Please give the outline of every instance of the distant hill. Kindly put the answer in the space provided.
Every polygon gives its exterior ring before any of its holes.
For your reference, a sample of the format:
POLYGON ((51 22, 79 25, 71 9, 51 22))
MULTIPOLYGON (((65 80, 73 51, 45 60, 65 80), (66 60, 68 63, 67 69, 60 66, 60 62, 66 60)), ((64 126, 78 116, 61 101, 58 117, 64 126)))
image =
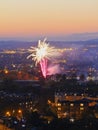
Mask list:
MULTIPOLYGON (((25 48, 30 48, 32 46, 37 46, 37 41, 30 42, 26 41, 0 41, 0 49, 10 49, 25 48)), ((90 39, 92 40, 84 41, 49 41, 50 45, 55 46, 60 48, 64 47, 68 47, 76 45, 81 45, 94 44, 98 44, 98 39, 90 39)))
POLYGON ((31 46, 36 45, 36 42, 30 42, 26 41, 28 42, 24 41, 0 41, 0 49, 11 49, 24 48, 29 48, 31 46))

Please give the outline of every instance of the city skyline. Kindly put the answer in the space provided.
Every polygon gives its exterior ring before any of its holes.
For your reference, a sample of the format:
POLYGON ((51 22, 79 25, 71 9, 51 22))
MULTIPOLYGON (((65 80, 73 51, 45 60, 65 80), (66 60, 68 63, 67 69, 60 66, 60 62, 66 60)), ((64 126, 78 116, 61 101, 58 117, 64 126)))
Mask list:
POLYGON ((0 25, 0 39, 9 40, 9 39, 20 40, 37 40, 41 38, 42 40, 45 36, 46 37, 50 40, 64 40, 69 41, 76 40, 80 40, 97 39, 98 37, 98 16, 97 18, 98 12, 98 1, 96 0, 69 0, 70 1, 63 0, 59 1, 59 0, 50 1, 46 0, 38 0, 34 1, 30 0, 20 0, 22 1, 16 0, 2 0, 4 1, 0 1, 0 18, 1 16, 0 25))

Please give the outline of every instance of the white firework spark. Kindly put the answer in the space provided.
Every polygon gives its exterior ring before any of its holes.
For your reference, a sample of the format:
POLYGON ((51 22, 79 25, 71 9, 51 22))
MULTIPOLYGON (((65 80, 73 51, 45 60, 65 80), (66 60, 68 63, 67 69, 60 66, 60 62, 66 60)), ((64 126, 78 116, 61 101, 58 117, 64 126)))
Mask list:
POLYGON ((32 60, 36 61, 36 64, 40 62, 41 60, 46 59, 48 60, 53 59, 59 56, 60 56, 60 54, 58 50, 54 47, 49 45, 50 44, 46 42, 46 39, 45 39, 42 41, 39 40, 38 45, 38 47, 30 47, 32 48, 28 50, 33 54, 30 54, 27 58, 33 57, 32 58, 32 60))

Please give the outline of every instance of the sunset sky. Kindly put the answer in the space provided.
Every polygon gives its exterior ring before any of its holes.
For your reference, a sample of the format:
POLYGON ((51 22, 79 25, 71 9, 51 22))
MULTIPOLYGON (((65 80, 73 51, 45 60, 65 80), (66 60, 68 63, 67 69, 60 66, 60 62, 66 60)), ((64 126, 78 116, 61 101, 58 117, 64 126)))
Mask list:
POLYGON ((74 40, 87 39, 98 38, 98 0, 0 0, 0 38, 3 39, 21 39, 34 40, 43 37, 47 37, 48 39, 55 40, 53 39, 62 40, 74 40))

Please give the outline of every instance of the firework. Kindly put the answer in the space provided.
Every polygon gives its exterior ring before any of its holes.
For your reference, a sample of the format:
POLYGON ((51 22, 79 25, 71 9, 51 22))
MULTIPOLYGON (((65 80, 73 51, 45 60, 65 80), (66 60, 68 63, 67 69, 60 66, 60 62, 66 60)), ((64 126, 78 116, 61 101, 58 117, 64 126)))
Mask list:
POLYGON ((38 47, 30 47, 32 48, 28 50, 32 53, 26 58, 32 57, 32 61, 33 59, 36 63, 37 66, 38 62, 40 64, 42 73, 45 78, 46 78, 47 74, 47 61, 56 58, 54 57, 58 57, 60 54, 57 49, 54 48, 56 47, 52 47, 49 45, 50 44, 46 42, 46 39, 45 39, 42 41, 39 40, 38 45, 38 47))

